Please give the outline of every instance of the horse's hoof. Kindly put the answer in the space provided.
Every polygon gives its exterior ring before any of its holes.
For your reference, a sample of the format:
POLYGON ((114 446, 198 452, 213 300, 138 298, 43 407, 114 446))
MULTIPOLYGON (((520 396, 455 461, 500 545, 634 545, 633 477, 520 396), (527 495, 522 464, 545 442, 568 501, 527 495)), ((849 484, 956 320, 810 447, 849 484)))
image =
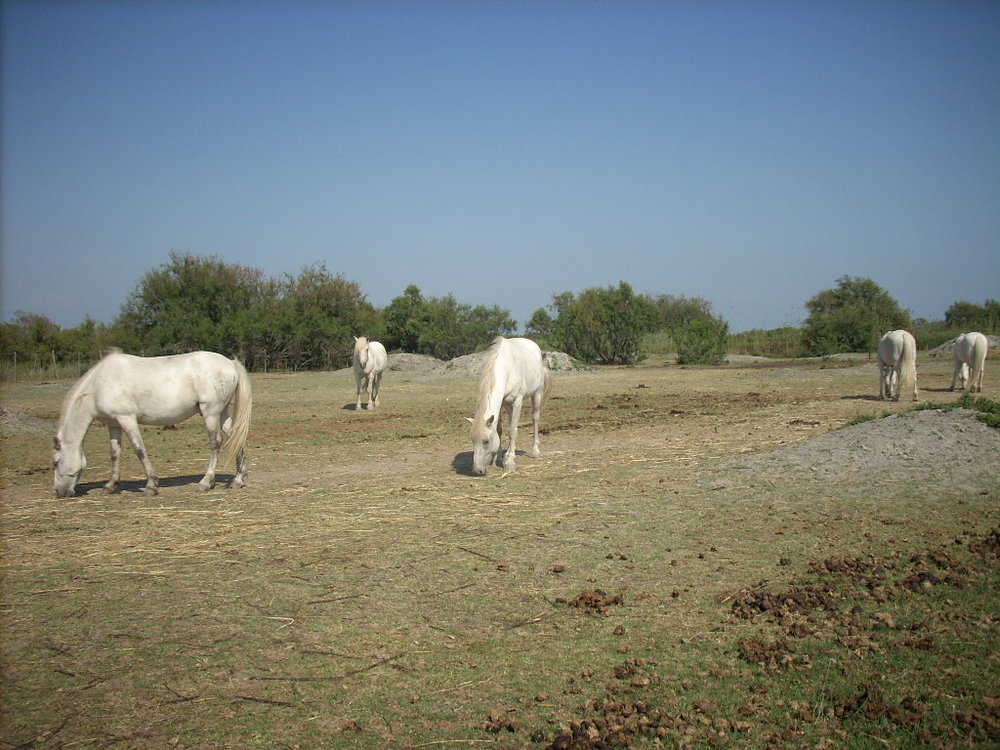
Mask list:
POLYGON ((197 486, 199 492, 207 492, 213 488, 214 484, 203 483, 199 482, 197 486))
POLYGON ((229 489, 239 489, 243 488, 246 484, 243 480, 239 480, 234 478, 229 485, 229 489))
POLYGON ((116 483, 110 483, 105 485, 103 489, 105 494, 116 494, 120 492, 121 488, 120 484, 116 483))
POLYGON ((158 488, 146 486, 143 490, 143 494, 148 497, 153 497, 158 495, 158 488))

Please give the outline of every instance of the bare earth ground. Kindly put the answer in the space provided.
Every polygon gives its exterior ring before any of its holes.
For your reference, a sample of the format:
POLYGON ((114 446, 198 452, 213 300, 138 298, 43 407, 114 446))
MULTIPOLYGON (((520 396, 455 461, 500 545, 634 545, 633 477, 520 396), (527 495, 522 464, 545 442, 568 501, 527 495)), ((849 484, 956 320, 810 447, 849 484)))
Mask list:
MULTIPOLYGON (((356 412, 350 372, 255 375, 250 487, 196 493, 205 459, 204 431, 193 419, 175 430, 145 429, 147 445, 164 487, 155 499, 141 495, 142 472, 131 451, 122 458, 127 491, 110 497, 100 491, 109 471, 105 430, 94 428, 87 438, 88 470, 74 500, 53 498, 49 435, 37 420, 55 420, 68 384, 5 384, 3 391, 3 690, 0 738, 9 747, 556 747, 561 733, 580 728, 581 705, 608 692, 646 689, 665 702, 705 684, 748 627, 730 609, 737 592, 790 580, 820 559, 887 552, 904 558, 959 537, 983 537, 1000 523, 997 505, 1000 434, 963 412, 917 412, 837 430, 857 416, 907 411, 911 403, 879 403, 872 363, 774 364, 754 361, 708 369, 658 365, 561 372, 544 416, 541 458, 519 454, 515 473, 472 478, 467 422, 474 409, 474 365, 401 360, 385 378, 379 410, 356 412)), ((923 400, 950 401, 951 362, 921 359, 918 379, 923 400)), ((706 710, 707 728, 694 721, 662 734, 668 744, 716 744, 718 718, 706 710)), ((766 737, 729 720, 728 736, 747 746, 776 744, 766 737)), ((987 397, 1000 392, 1000 370, 991 359, 983 386, 987 397)), ((998 635, 995 620, 977 637, 988 654, 998 635)), ((520 445, 530 440, 524 413, 520 445)))

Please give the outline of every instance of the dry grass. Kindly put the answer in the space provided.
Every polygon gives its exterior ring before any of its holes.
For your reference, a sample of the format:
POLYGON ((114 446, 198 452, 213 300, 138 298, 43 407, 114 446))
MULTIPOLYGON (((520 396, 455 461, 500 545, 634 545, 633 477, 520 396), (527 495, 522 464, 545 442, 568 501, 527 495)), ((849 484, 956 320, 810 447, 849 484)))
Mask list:
MULTIPOLYGON (((145 440, 164 487, 157 498, 143 497, 141 469, 130 451, 122 460, 128 491, 111 497, 100 491, 109 469, 103 429, 90 431, 83 491, 70 501, 53 499, 48 436, 3 438, 3 741, 13 747, 448 747, 535 746, 529 735, 573 722, 584 700, 603 694, 614 668, 628 658, 657 664, 653 688, 662 692, 704 675, 746 628, 728 614, 732 595, 765 579, 780 583, 823 557, 890 547, 904 553, 997 522, 995 472, 979 492, 916 487, 874 498, 862 487, 789 484, 779 476, 727 477, 716 468, 718 460, 798 441, 846 424, 859 415, 909 407, 877 402, 874 366, 851 367, 793 366, 755 369, 611 368, 558 377, 543 424, 542 458, 519 456, 516 474, 472 478, 466 417, 474 411, 475 383, 470 380, 424 381, 419 374, 391 373, 384 382, 381 411, 355 413, 351 377, 314 374, 254 376, 254 423, 250 436, 251 485, 240 491, 196 492, 206 456, 203 430, 194 420, 170 432, 147 428, 145 440), (603 615, 567 605, 580 592, 597 588, 623 597, 603 615), (484 729, 495 719, 515 724, 498 734, 484 729)), ((55 419, 66 384, 7 386, 3 402, 35 416, 55 419)), ((950 363, 921 365, 920 384, 927 397, 949 401, 950 363)), ((996 367, 987 372, 987 394, 996 392, 1000 381, 996 367)))

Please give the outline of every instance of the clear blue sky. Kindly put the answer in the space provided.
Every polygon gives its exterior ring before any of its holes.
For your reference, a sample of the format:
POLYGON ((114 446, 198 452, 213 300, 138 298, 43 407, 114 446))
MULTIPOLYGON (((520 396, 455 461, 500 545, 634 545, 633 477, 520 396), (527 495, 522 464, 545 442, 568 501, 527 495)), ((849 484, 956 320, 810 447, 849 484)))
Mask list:
POLYGON ((0 259, 0 319, 25 309, 69 328, 89 317, 109 323, 145 273, 167 262, 172 250, 252 266, 280 279, 318 261, 356 283, 380 307, 414 283, 426 294, 507 308, 522 323, 556 293, 628 281, 637 292, 704 297, 735 331, 800 323, 807 300, 845 275, 871 277, 915 315, 939 320, 952 301, 1000 298, 1000 2, 645 1, 269 1, 107 0, 64 2, 5 0, 2 5, 2 255, 0 259))

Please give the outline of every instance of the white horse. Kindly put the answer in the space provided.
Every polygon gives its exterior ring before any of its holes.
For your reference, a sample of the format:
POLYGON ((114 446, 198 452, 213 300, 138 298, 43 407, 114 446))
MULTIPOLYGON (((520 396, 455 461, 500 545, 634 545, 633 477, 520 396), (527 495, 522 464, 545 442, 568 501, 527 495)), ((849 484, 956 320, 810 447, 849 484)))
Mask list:
POLYGON ((954 391, 957 378, 960 382, 962 389, 971 392, 981 392, 983 375, 988 348, 988 341, 983 333, 975 332, 960 335, 954 342, 954 359, 955 367, 950 390, 954 391))
POLYGON ((879 339, 877 351, 880 379, 879 400, 893 399, 898 401, 905 381, 911 382, 913 389, 913 400, 919 400, 916 379, 916 343, 914 337, 907 331, 899 329, 887 333, 879 339))
POLYGON ((127 355, 115 348, 95 365, 70 389, 63 403, 57 432, 54 438, 54 482, 57 497, 71 497, 87 463, 82 445, 86 434, 94 419, 106 425, 109 431, 112 463, 111 478, 104 488, 108 493, 120 490, 120 458, 122 431, 126 434, 143 466, 147 479, 144 494, 155 495, 158 491, 158 478, 146 452, 138 424, 171 425, 201 413, 209 436, 210 455, 206 473, 198 485, 203 492, 214 487, 219 448, 225 443, 227 461, 235 455, 237 472, 230 486, 241 487, 245 484, 246 464, 244 449, 250 424, 252 397, 249 377, 242 364, 216 353, 201 351, 178 355, 146 358, 127 355))
POLYGON ((369 392, 369 398, 366 409, 372 409, 379 404, 379 392, 382 376, 387 366, 387 354, 383 345, 377 341, 370 341, 365 337, 355 337, 355 344, 353 354, 353 368, 357 390, 356 411, 361 409, 362 393, 369 392))
POLYGON ((506 338, 498 336, 492 342, 486 364, 479 383, 479 393, 475 417, 469 420, 472 424, 473 458, 473 474, 485 475, 488 467, 494 463, 501 446, 501 406, 508 412, 509 444, 503 459, 504 472, 515 471, 515 443, 522 402, 525 397, 531 397, 534 440, 530 455, 537 458, 540 454, 539 441, 539 421, 542 407, 551 390, 551 380, 548 366, 536 342, 523 338, 506 338))

